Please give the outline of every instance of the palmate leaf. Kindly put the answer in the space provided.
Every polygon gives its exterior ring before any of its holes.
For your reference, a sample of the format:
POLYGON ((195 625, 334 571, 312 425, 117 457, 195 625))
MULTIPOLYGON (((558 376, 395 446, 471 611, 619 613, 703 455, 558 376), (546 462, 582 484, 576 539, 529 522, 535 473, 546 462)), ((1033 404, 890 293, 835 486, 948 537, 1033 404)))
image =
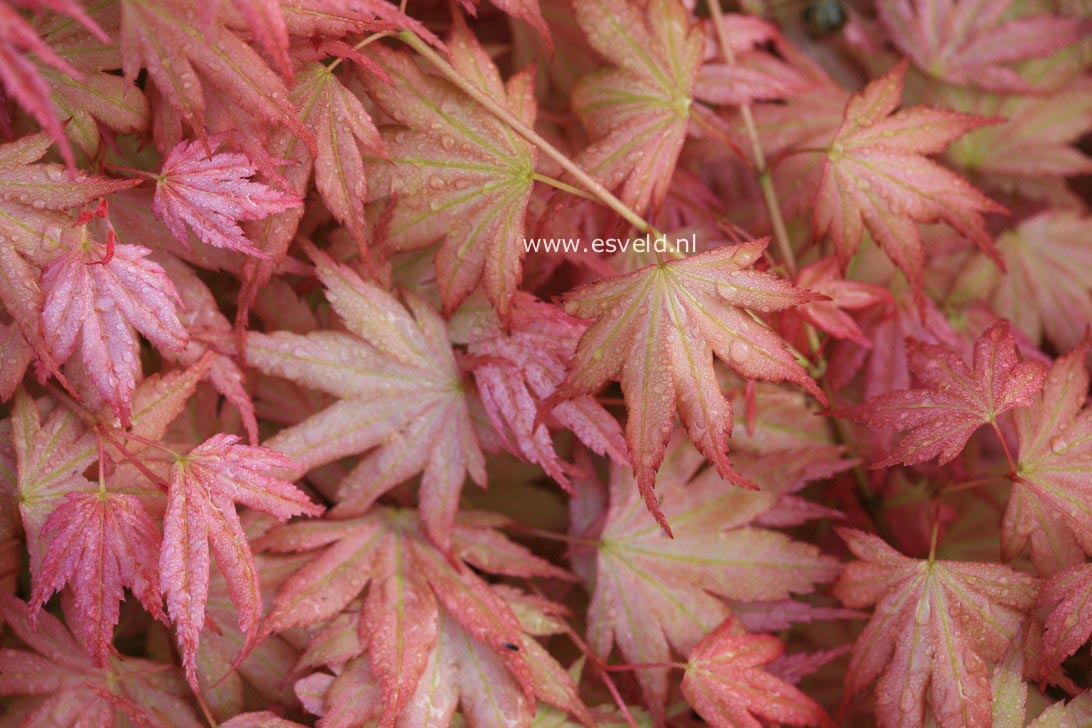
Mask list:
POLYGON ((984 333, 975 343, 973 372, 957 354, 949 349, 913 341, 908 342, 910 369, 924 387, 883 394, 857 406, 833 413, 875 427, 897 430, 905 433, 897 446, 873 467, 887 467, 899 463, 910 465, 927 461, 938 456, 941 464, 949 462, 960 453, 973 433, 983 424, 997 425, 997 418, 1007 411, 1032 404, 1046 377, 1046 366, 1040 361, 1019 361, 1011 326, 1007 321, 1000 321, 984 333))
POLYGON ((1049 96, 978 93, 958 87, 944 87, 939 98, 940 103, 963 111, 1005 119, 1004 123, 976 130, 951 144, 945 154, 947 160, 971 173, 979 184, 1032 199, 1046 201, 1057 207, 1075 207, 1075 196, 1063 178, 1092 173, 1092 158, 1082 153, 1075 144, 1092 129, 1092 79, 1080 78, 1049 96))
POLYGON ((257 220, 284 212, 303 203, 297 196, 249 179, 257 171, 254 165, 245 155, 235 152, 216 152, 227 136, 219 134, 207 139, 204 144, 196 141, 179 143, 166 157, 156 179, 156 191, 152 208, 154 213, 180 242, 187 244, 186 225, 190 227, 199 239, 212 246, 230 249, 260 257, 266 255, 246 238, 238 223, 242 221, 257 220))
POLYGON ((1033 562, 1040 574, 1050 576, 1059 570, 1083 561, 1085 553, 1092 551, 1092 408, 1086 407, 1090 377, 1084 363, 1088 345, 1082 345, 1056 361, 1051 369, 1041 396, 1028 408, 1014 413, 1019 449, 1015 477, 1002 525, 1002 554, 1007 561, 1029 548, 1033 562))
POLYGON ((1076 19, 1043 14, 1008 19, 1007 13, 1014 0, 882 0, 876 4, 878 13, 896 47, 925 72, 952 84, 977 86, 998 91, 1015 92, 1034 90, 1033 86, 1006 64, 1031 58, 1047 56, 1080 38, 1081 28, 1076 19))
MULTIPOLYGON (((526 209, 532 189, 537 150, 446 80, 424 73, 408 55, 377 47, 372 55, 394 83, 371 78, 364 79, 371 98, 402 127, 383 134, 390 165, 377 164, 369 196, 394 207, 388 212, 386 244, 396 250, 418 249, 443 240, 435 258, 437 279, 446 312, 451 312, 480 284, 497 310, 505 316, 522 274, 526 209)), ((449 42, 453 67, 529 126, 534 124, 535 107, 530 74, 517 74, 505 85, 491 59, 459 19, 449 42)))
POLYGON ((1028 610, 1035 605, 1038 579, 998 564, 912 559, 897 552, 877 537, 852 529, 836 529, 858 560, 848 565, 832 591, 848 607, 861 608, 876 604, 872 618, 854 645, 843 694, 843 703, 878 679, 875 694, 877 723, 882 726, 921 726, 928 712, 940 728, 990 725, 992 699, 987 661, 1000 661, 1018 632, 1028 610))
MULTIPOLYGON (((75 162, 71 146, 51 102, 49 87, 38 66, 24 54, 34 53, 41 63, 61 73, 77 77, 81 74, 43 41, 30 23, 13 7, 5 2, 0 5, 0 84, 8 96, 15 99, 41 126, 58 147, 70 171, 75 171, 75 162)), ((65 8, 70 14, 74 11, 79 19, 98 32, 100 39, 104 39, 101 29, 89 19, 78 4, 64 3, 65 8)))
POLYGON ((1087 643, 1092 633, 1092 564, 1077 563, 1056 573, 1044 583, 1039 596, 1039 605, 1050 607, 1051 611, 1044 625, 1041 672, 1043 679, 1047 679, 1051 670, 1058 667, 1063 661, 1087 643))
POLYGON ((537 423, 538 402, 550 398, 562 380, 586 326, 557 307, 520 292, 514 297, 507 331, 491 309, 477 317, 469 338, 468 352, 474 360, 474 376, 482 403, 496 433, 509 451, 543 467, 546 473, 566 489, 575 468, 557 455, 547 424, 556 423, 570 430, 591 450, 624 464, 629 464, 628 451, 621 428, 616 419, 590 396, 579 397, 554 406, 547 423, 537 423))
POLYGON ((183 680, 173 665, 134 657, 113 657, 105 667, 95 667, 85 653, 84 647, 57 618, 47 612, 39 614, 34 625, 28 606, 11 595, 3 594, 0 598, 0 617, 30 650, 8 647, 0 651, 0 696, 41 695, 44 700, 19 724, 28 728, 54 728, 58 726, 114 726, 122 715, 137 726, 171 725, 180 728, 200 728, 203 724, 191 707, 183 680))
MULTIPOLYGON (((669 540, 656 525, 649 522, 629 472, 618 466, 612 468, 609 489, 609 504, 601 529, 576 535, 595 540, 594 567, 585 563, 592 594, 588 615, 588 643, 595 652, 606 659, 615 644, 628 663, 670 663, 672 652, 686 655, 730 614, 726 601, 769 603, 789 599, 793 593, 810 593, 816 584, 833 580, 839 572, 839 565, 812 545, 795 542, 782 533, 752 525, 754 521, 776 506, 777 495, 736 489, 710 469, 699 472, 703 458, 690 444, 680 440, 669 450, 658 480, 665 515, 675 527, 675 537, 669 540)), ((636 676, 649 710, 661 717, 668 688, 666 668, 641 669, 636 676)), ((578 498, 573 507, 582 507, 578 498)))
POLYGON ((821 707, 795 687, 763 670, 761 666, 780 657, 785 647, 775 636, 746 634, 735 618, 730 616, 691 651, 681 689, 684 695, 697 712, 715 728, 759 728, 762 724, 755 716, 780 724, 799 726, 813 725, 834 726, 821 707))
POLYGON ((649 266, 623 276, 610 277, 576 289, 564 295, 564 308, 575 316, 596 320, 581 337, 567 376, 542 409, 547 409, 559 402, 596 392, 611 380, 620 380, 628 411, 626 434, 638 486, 651 512, 669 533, 667 522, 657 506, 653 486, 673 428, 676 409, 693 442, 723 476, 746 485, 746 481, 733 471, 726 453, 726 439, 732 427, 732 411, 719 386, 714 369, 714 356, 748 379, 794 382, 823 400, 823 395, 776 333, 751 316, 748 309, 765 312, 780 311, 817 298, 770 274, 748 269, 763 253, 766 240, 725 247, 692 257, 649 266))
POLYGON ((236 512, 236 502, 283 520, 298 514, 320 515, 324 509, 314 504, 292 484, 276 477, 275 473, 292 472, 297 467, 290 459, 268 448, 240 445, 235 435, 216 434, 177 460, 171 471, 162 547, 159 560, 160 581, 171 619, 177 627, 177 637, 188 682, 197 690, 195 657, 200 633, 204 625, 209 582, 210 549, 229 585, 231 598, 239 612, 239 626, 251 644, 256 637, 261 610, 259 583, 248 540, 236 512))
POLYGON ((75 594, 77 625, 94 665, 98 667, 106 666, 112 647, 113 631, 119 620, 119 609, 124 587, 128 587, 152 615, 164 621, 158 582, 157 566, 160 537, 157 525, 138 497, 133 495, 109 493, 104 488, 96 492, 70 492, 44 523, 42 535, 49 543, 40 571, 35 575, 34 589, 30 602, 32 619, 36 619, 38 612, 52 593, 61 589, 66 582, 71 584, 75 594))
MULTIPOLYGON (((1092 236, 1092 217, 1070 211, 1052 210, 1027 219, 998 238, 998 248, 1008 263, 1009 273, 998 277, 989 300, 993 311, 1007 318, 1036 345, 1047 339, 1062 351, 1069 350, 1082 341, 1092 321, 1092 251, 1086 243, 1092 236)), ((975 271, 968 271, 967 276, 973 276, 975 271)))
POLYGON ((92 383, 124 424, 128 424, 131 412, 131 402, 138 367, 139 343, 131 329, 136 329, 158 347, 171 351, 180 351, 188 344, 189 335, 178 319, 175 306, 180 301, 172 283, 159 265, 146 259, 151 251, 141 246, 119 244, 108 246, 85 239, 72 250, 53 260, 42 272, 41 286, 44 297, 42 327, 54 360, 63 365, 79 347, 80 356, 92 383))
POLYGON ((199 138, 204 139, 206 134, 203 86, 207 84, 227 96, 237 105, 264 123, 283 125, 304 140, 311 139, 288 100, 288 89, 283 79, 269 67, 257 52, 219 22, 204 24, 183 0, 123 0, 120 45, 125 78, 132 82, 142 66, 146 69, 158 92, 199 138))
POLYGON ((41 316, 44 303, 41 289, 38 284, 39 270, 65 251, 80 231, 73 230, 73 219, 66 211, 84 206, 98 198, 135 185, 135 180, 114 180, 78 173, 69 177, 61 165, 37 162, 47 153, 51 140, 44 134, 33 134, 0 146, 0 234, 4 239, 0 244, 0 300, 47 371, 57 372, 57 365, 41 329, 41 316))
POLYGON ((375 506, 360 518, 289 525, 262 538, 259 545, 277 551, 320 551, 279 590, 262 631, 270 633, 335 617, 367 588, 360 615, 335 619, 315 640, 303 659, 305 665, 350 663, 328 689, 323 725, 350 726, 373 720, 384 726, 446 726, 460 701, 474 726, 486 727, 530 719, 529 707, 536 697, 583 717, 586 713, 564 671, 525 632, 505 592, 492 588, 469 567, 501 576, 570 578, 568 574, 493 531, 488 515, 467 513, 451 534, 451 560, 430 542, 416 513, 375 506))
POLYGON ((943 221, 968 238, 1001 263, 982 218, 983 212, 1005 212, 1004 208, 989 199, 963 179, 924 156, 941 152, 949 143, 972 130, 995 122, 989 118, 926 107, 914 107, 895 112, 903 96, 904 62, 848 100, 841 125, 828 149, 819 185, 815 193, 812 227, 816 239, 829 233, 844 267, 857 251, 865 228, 906 277, 919 299, 923 299, 923 250, 918 223, 943 221))
MULTIPOLYGON (((77 77, 36 59, 41 74, 49 86, 53 105, 59 118, 66 123, 67 136, 79 145, 89 158, 97 157, 103 139, 98 124, 118 133, 143 133, 148 129, 150 116, 149 102, 138 86, 111 72, 121 67, 120 54, 116 45, 105 43, 102 37, 65 16, 43 13, 34 19, 34 24, 47 44, 63 59, 80 73, 77 77)), ((120 14, 119 6, 111 4, 98 4, 93 9, 93 16, 108 27, 116 27, 120 14)))
POLYGON ((617 189, 621 200, 640 213, 663 202, 688 128, 690 106, 703 48, 702 35, 691 24, 687 10, 678 0, 651 0, 646 4, 624 0, 575 0, 576 17, 593 48, 617 66, 582 79, 573 92, 573 104, 589 130, 592 142, 577 158, 577 163, 609 188, 617 189))
POLYGON ((292 95, 299 100, 301 118, 315 131, 316 142, 315 167, 315 183, 327 207, 354 239, 359 250, 367 252, 369 237, 364 207, 367 196, 366 172, 361 147, 377 152, 385 151, 382 138, 360 100, 348 90, 328 67, 321 64, 309 64, 301 71, 292 95))
POLYGON ((443 322, 425 300, 407 294, 408 311, 389 292, 362 280, 355 272, 311 247, 319 278, 327 288, 327 297, 352 334, 326 330, 305 335, 286 332, 248 334, 248 358, 256 368, 338 396, 341 400, 297 425, 282 430, 267 443, 295 459, 305 471, 349 455, 368 453, 339 486, 337 514, 362 514, 382 493, 423 471, 419 502, 430 536, 441 544, 446 543, 467 473, 479 484, 485 483, 484 459, 472 427, 463 384, 443 322))

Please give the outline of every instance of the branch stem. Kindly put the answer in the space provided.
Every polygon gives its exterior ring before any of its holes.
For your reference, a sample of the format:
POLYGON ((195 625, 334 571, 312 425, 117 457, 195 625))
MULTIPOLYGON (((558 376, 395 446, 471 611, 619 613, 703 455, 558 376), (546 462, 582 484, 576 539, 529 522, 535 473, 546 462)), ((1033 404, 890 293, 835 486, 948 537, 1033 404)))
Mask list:
MULTIPOLYGON (((771 224, 781 263, 794 280, 797 272, 797 264, 780 206, 778 198, 761 144, 749 102, 739 106, 745 132, 750 143, 756 174, 771 224)), ((718 0, 706 0, 717 38, 718 44, 725 61, 730 65, 736 65, 736 58, 727 35, 723 22, 723 13, 718 0)))

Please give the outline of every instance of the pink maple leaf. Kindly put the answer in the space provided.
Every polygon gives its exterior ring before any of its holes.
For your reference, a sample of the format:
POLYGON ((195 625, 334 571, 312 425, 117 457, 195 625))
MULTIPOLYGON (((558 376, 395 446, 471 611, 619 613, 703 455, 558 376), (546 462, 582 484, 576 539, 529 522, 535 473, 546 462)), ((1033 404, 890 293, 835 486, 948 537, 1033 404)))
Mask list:
POLYGON ((237 436, 218 433, 177 460, 171 471, 162 550, 160 557, 160 581, 183 655, 187 679, 196 689, 196 651, 205 619, 205 608, 208 594, 210 549, 229 586, 229 596, 239 612, 239 625, 250 643, 256 638, 261 612, 261 595, 253 556, 235 508, 237 502, 284 520, 298 514, 319 515, 325 510, 312 502, 294 485, 275 476, 278 472, 293 472, 298 466, 288 458, 269 448, 241 445, 237 436))
MULTIPOLYGON (((179 143, 168 155, 156 180, 157 186, 153 204, 153 212, 182 244, 187 244, 186 225, 190 227, 200 240, 212 246, 235 250, 258 257, 268 257, 247 238, 238 223, 242 221, 259 220, 303 204, 300 197, 251 180, 258 168, 248 157, 238 152, 217 152, 210 155, 198 140, 179 143)), ((226 138, 226 134, 219 134, 208 138, 208 149, 217 150, 226 138)))
POLYGON ((182 351, 188 340, 188 334, 176 315, 175 305, 179 299, 172 283, 158 264, 144 259, 152 251, 138 245, 114 245, 110 247, 87 240, 83 244, 53 260, 42 272, 41 286, 45 297, 42 320, 46 343, 58 364, 67 361, 78 347, 91 382, 123 422, 127 424, 138 365, 138 343, 130 328, 134 327, 157 346, 170 351, 182 351))

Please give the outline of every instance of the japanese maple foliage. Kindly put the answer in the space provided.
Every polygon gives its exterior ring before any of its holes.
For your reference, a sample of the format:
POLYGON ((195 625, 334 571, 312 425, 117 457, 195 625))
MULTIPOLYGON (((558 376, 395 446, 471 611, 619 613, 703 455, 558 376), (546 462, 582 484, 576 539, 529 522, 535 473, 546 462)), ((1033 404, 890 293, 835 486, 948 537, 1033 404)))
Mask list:
POLYGON ((1092 712, 1092 13, 1069 0, 221 0, 0 0, 0 725, 469 728, 857 726, 1084 726, 1092 712))

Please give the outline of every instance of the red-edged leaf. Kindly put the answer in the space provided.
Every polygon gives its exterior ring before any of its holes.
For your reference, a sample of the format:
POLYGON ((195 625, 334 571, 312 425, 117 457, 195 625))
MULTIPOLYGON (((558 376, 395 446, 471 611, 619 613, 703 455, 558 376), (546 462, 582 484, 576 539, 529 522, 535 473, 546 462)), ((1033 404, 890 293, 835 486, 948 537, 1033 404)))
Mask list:
MULTIPOLYGON (((216 247, 226 248, 261 257, 266 255, 248 239, 238 225, 239 221, 258 220, 303 204, 300 198, 249 179, 257 170, 245 155, 235 152, 217 152, 209 156, 204 145, 196 141, 181 143, 168 154, 156 179, 157 185, 152 210, 179 241, 187 244, 186 225, 190 227, 200 240, 216 247)), ((225 141, 226 135, 217 135, 208 139, 208 148, 215 150, 225 141)))
POLYGON ((63 211, 81 207, 99 198, 138 184, 137 180, 114 180, 77 173, 68 176, 61 165, 37 162, 48 150, 50 143, 46 134, 33 134, 0 146, 0 235, 6 239, 0 247, 0 300, 47 371, 57 371, 41 328, 42 292, 36 281, 38 274, 36 268, 45 266, 70 246, 72 237, 78 238, 82 231, 72 229, 73 219, 63 211))
MULTIPOLYGON (((325 697, 327 714, 335 707, 339 716, 351 711, 360 716, 340 691, 352 682, 358 691, 378 691, 364 717, 379 720, 383 725, 445 725, 461 695, 465 712, 501 711, 500 716, 522 715, 534 696, 580 714, 584 710, 568 681, 568 691, 556 689, 565 681, 556 677, 563 673, 550 656, 533 648, 518 649, 529 638, 503 595, 505 593, 492 589, 462 561, 498 575, 553 576, 559 572, 553 565, 525 551, 519 560, 510 560, 505 552, 520 548, 486 526, 475 526, 470 512, 468 522, 455 529, 452 540, 452 558, 444 555, 426 538, 421 519, 411 511, 395 511, 376 505, 362 518, 295 524, 277 530, 262 539, 262 545, 278 551, 322 550, 279 589, 263 632, 280 631, 300 624, 310 624, 335 616, 368 588, 359 619, 339 617, 331 628, 317 637, 309 662, 350 659, 366 647, 365 665, 349 663, 356 676, 325 697), (498 700, 516 712, 507 713, 482 696, 494 689, 498 700), (497 549, 499 558, 483 557, 483 549, 497 549), (338 636, 345 629, 358 634, 338 636)), ((495 725, 496 712, 476 725, 495 725)), ((329 719, 331 725, 342 725, 343 718, 329 719)))
POLYGON ((874 284, 851 280, 840 276, 838 272, 839 265, 836 257, 828 257, 806 266, 800 270, 796 282, 797 286, 825 296, 830 299, 807 303, 790 312, 789 316, 797 316, 819 329, 839 339, 850 339, 864 346, 870 345, 854 318, 847 312, 893 302, 891 295, 885 288, 874 284))
MULTIPOLYGON (((277 0, 232 0, 234 5, 242 15, 252 35, 273 62, 277 70, 288 80, 292 79, 292 68, 289 53, 289 40, 286 22, 280 4, 277 0)), ((214 10, 218 0, 210 0, 209 4, 214 10)))
MULTIPOLYGON (((649 521, 629 472, 617 466, 612 468, 608 506, 601 531, 578 535, 597 542, 591 604, 588 613, 588 641, 592 649, 605 659, 616 643, 623 657, 630 663, 668 663, 672 652, 684 655, 730 614, 724 599, 742 602, 779 602, 794 593, 810 593, 816 583, 833 580, 840 570, 836 561, 809 544, 799 543, 776 531, 754 527, 753 521, 776 504, 776 495, 738 489, 721 479, 713 469, 698 472, 703 464, 700 454, 683 440, 670 449, 658 481, 665 515, 677 527, 675 537, 670 539, 649 521)), ((642 669, 635 675, 653 715, 660 715, 667 692, 667 670, 659 668, 642 669)))
POLYGON ((865 228, 900 269, 920 297, 924 283, 922 276, 923 251, 918 223, 944 221, 999 261, 981 213, 1006 211, 962 179, 924 155, 939 153, 952 141, 974 129, 993 123, 991 119, 928 107, 914 107, 895 112, 902 98, 905 64, 901 64, 848 101, 842 123, 828 149, 821 179, 814 198, 813 233, 817 238, 829 232, 844 266, 858 249, 865 228))
POLYGON ((1019 445, 1016 475, 1002 525, 1002 554, 1007 560, 1029 548, 1037 570, 1045 576, 1084 560, 1084 554, 1092 551, 1092 408, 1086 406, 1090 377, 1084 363, 1088 345, 1083 345, 1055 362, 1046 380, 1042 395, 1030 407, 1014 414, 1019 445))
POLYGON ((975 342, 973 372, 957 354, 949 349, 912 340, 908 344, 911 371, 924 387, 888 393, 834 414, 876 427, 904 432, 899 444, 873 467, 881 468, 900 463, 911 465, 938 457, 941 464, 949 462, 959 454, 973 433, 983 424, 997 425, 998 416, 1010 410, 1031 405, 1046 379, 1047 367, 1040 361, 1019 361, 1011 327, 1006 320, 993 326, 975 342))
POLYGON ((793 686, 772 675, 761 667, 779 657, 785 646, 774 636, 746 634, 733 617, 729 617, 691 650, 681 688, 690 705, 714 728, 761 727, 760 718, 776 723, 797 726, 833 726, 832 722, 820 706, 793 686))
POLYGON ((1041 672, 1044 679, 1067 657, 1073 654, 1084 645, 1092 634, 1092 565, 1080 562, 1057 573, 1044 583, 1039 599, 1039 604, 1052 607, 1052 611, 1044 626, 1041 672))
MULTIPOLYGON (((808 75, 764 49, 767 45, 780 50, 785 47, 785 42, 775 25, 756 17, 726 12, 722 17, 723 31, 733 55, 733 63, 728 63, 719 58, 701 65, 694 88, 694 98, 714 104, 742 105, 761 100, 781 99, 797 95, 815 84, 808 75)), ((720 55, 719 47, 714 46, 716 55, 720 55)))
POLYGON ((356 241, 358 250, 367 251, 370 236, 364 210, 367 193, 366 175, 361 147, 384 154, 383 140, 360 100, 324 65, 314 64, 303 68, 293 93, 302 99, 301 105, 308 124, 315 129, 317 152, 315 158, 315 184, 329 210, 356 241))
POLYGON ((600 71, 581 80, 573 92, 573 104, 590 132, 593 143, 578 156, 577 163, 611 189, 618 189, 621 200, 639 212, 658 206, 664 201, 689 124, 690 104, 703 49, 702 34, 692 26, 686 7, 677 0, 652 0, 645 6, 625 0, 575 0, 576 17, 592 46, 617 68, 600 71))
POLYGON ((876 5, 880 18, 889 31, 889 37, 900 51, 914 60, 915 64, 926 73, 955 85, 973 85, 992 90, 1014 92, 1034 90, 1034 86, 1005 64, 1049 55, 1081 38, 1081 27, 1077 19, 1043 14, 1011 18, 1007 12, 1014 0, 883 0, 876 5))
MULTIPOLYGON (((436 256, 437 280, 447 313, 452 311, 480 284, 495 307, 504 314, 522 276, 526 209, 532 189, 537 150, 447 81, 424 73, 408 55, 376 48, 375 57, 394 84, 368 77, 365 84, 376 103, 404 128, 392 130, 384 136, 390 164, 376 167, 372 199, 387 199, 386 244, 397 250, 418 249, 443 240, 436 256)), ((506 87, 491 59, 460 20, 451 39, 452 63, 484 93, 529 124, 534 124, 534 105, 522 106, 530 76, 516 75, 506 87)))
POLYGON ((13 7, 5 3, 0 6, 0 83, 8 96, 15 99, 24 109, 34 117, 58 147, 70 171, 75 171, 75 162, 70 144, 50 99, 50 90, 38 67, 24 54, 33 53, 46 64, 63 73, 79 77, 79 72, 57 54, 40 38, 35 30, 13 7))
POLYGON ((833 592, 848 607, 861 608, 876 604, 875 612, 853 648, 842 701, 847 701, 878 678, 875 693, 877 721, 884 726, 922 726, 929 712, 940 728, 990 724, 992 699, 987 661, 1000 661, 1023 622, 1025 613, 1035 604, 1038 579, 997 564, 911 559, 897 552, 875 536, 851 529, 836 529, 859 560, 847 565, 833 592))
MULTIPOLYGON (((951 144, 945 154, 946 159, 967 170, 983 185, 1007 193, 1015 192, 1025 197, 1049 202, 1056 207, 1077 208, 1075 196, 1064 178, 1092 173, 1092 160, 1077 147, 1079 140, 1092 130, 1092 79, 1082 77, 1052 95, 983 94, 956 87, 947 88, 938 100, 959 110, 1006 119, 1003 123, 974 131, 951 144)), ((1006 261, 1010 260, 1006 250, 1002 249, 1006 261)))
POLYGON ((204 23, 189 5, 179 0, 123 0, 120 44, 122 65, 126 79, 133 81, 143 65, 157 90, 175 113, 202 139, 206 133, 203 83, 213 87, 264 123, 282 125, 310 144, 310 137, 288 99, 288 90, 283 79, 269 67, 255 50, 218 22, 204 23))
POLYGON ((42 568, 35 576, 34 591, 30 602, 34 616, 50 595, 70 582, 74 590, 78 629, 96 667, 104 666, 112 649, 113 629, 117 625, 124 586, 128 587, 152 615, 164 620, 158 582, 157 566, 160 537, 158 527, 137 496, 100 491, 96 493, 71 492, 47 520, 42 531, 42 538, 49 542, 42 568))
POLYGON ((596 392, 612 379, 620 381, 628 409, 626 433, 638 486, 656 520, 668 529, 653 492, 655 477, 673 429, 676 409, 692 440, 724 477, 746 482, 732 470, 726 452, 726 439, 732 427, 732 411, 719 386, 713 365, 714 356, 748 379, 799 383, 822 401, 823 396, 778 335, 750 315, 747 309, 766 312, 783 310, 815 299, 813 295, 795 288, 770 274, 746 269, 763 254, 766 240, 722 248, 692 257, 646 267, 627 275, 607 278, 571 291, 564 298, 568 313, 595 320, 581 338, 566 379, 544 406, 596 392))
POLYGON ((272 515, 282 520, 298 514, 319 515, 323 511, 293 485, 276 477, 273 473, 294 471, 297 465, 283 455, 267 448, 239 445, 237 436, 217 434, 178 460, 172 468, 159 569, 161 587, 167 600, 168 612, 176 626, 188 682, 196 689, 196 652, 200 633, 205 621, 205 609, 209 583, 209 547, 229 585, 232 600, 239 612, 239 625, 250 643, 256 637, 261 611, 261 595, 249 543, 236 512, 236 502, 272 515))
POLYGON ((338 514, 362 514, 382 493, 423 471, 419 501, 430 534, 439 544, 447 544, 461 490, 468 473, 479 485, 485 482, 484 462, 471 421, 463 385, 443 321, 431 307, 417 296, 407 296, 408 311, 388 292, 361 279, 356 273, 313 248, 318 276, 327 288, 327 297, 353 335, 331 330, 302 335, 285 332, 249 335, 247 351, 251 363, 262 370, 338 396, 341 400, 297 425, 281 431, 268 444, 291 456, 307 470, 349 455, 368 453, 340 484, 338 514))
POLYGON ((1046 339, 1062 350, 1069 350, 1081 341, 1092 324, 1092 251, 1083 243, 1092 238, 1092 218, 1068 211, 1054 210, 1031 217, 998 238, 998 247, 1008 264, 1010 273, 999 278, 990 300, 993 312, 1008 318, 1036 345, 1046 339))
MULTIPOLYGON (((586 326, 554 306, 535 300, 526 294, 516 293, 507 332, 499 320, 483 321, 471 334, 467 352, 480 360, 474 368, 474 375, 485 410, 506 448, 517 455, 542 466, 548 475, 567 489, 573 466, 560 460, 545 423, 536 424, 539 402, 550 397, 562 380, 586 326)), ((558 404, 552 411, 550 419, 571 430, 587 447, 620 463, 629 464, 627 447, 618 421, 589 395, 558 404)))
POLYGON ((128 424, 138 364, 139 345, 132 328, 143 334, 155 345, 169 351, 179 351, 188 343, 188 334, 178 319, 175 306, 179 299, 172 283, 158 264, 144 259, 151 251, 141 246, 116 244, 111 248, 85 239, 80 245, 57 258, 43 269, 41 286, 45 298, 42 316, 42 325, 51 354, 58 363, 66 362, 79 347, 81 358, 91 382, 123 422, 128 424))
POLYGON ((198 718, 185 694, 185 685, 173 665, 133 657, 111 658, 108 665, 98 668, 92 664, 84 648, 57 618, 47 612, 40 613, 33 624, 29 607, 12 596, 4 594, 0 596, 0 614, 5 624, 31 651, 10 647, 0 650, 0 696, 28 695, 42 697, 37 706, 24 716, 20 724, 26 728, 55 728, 59 726, 111 726, 126 718, 140 728, 167 725, 183 728, 200 728, 206 724, 198 718))

